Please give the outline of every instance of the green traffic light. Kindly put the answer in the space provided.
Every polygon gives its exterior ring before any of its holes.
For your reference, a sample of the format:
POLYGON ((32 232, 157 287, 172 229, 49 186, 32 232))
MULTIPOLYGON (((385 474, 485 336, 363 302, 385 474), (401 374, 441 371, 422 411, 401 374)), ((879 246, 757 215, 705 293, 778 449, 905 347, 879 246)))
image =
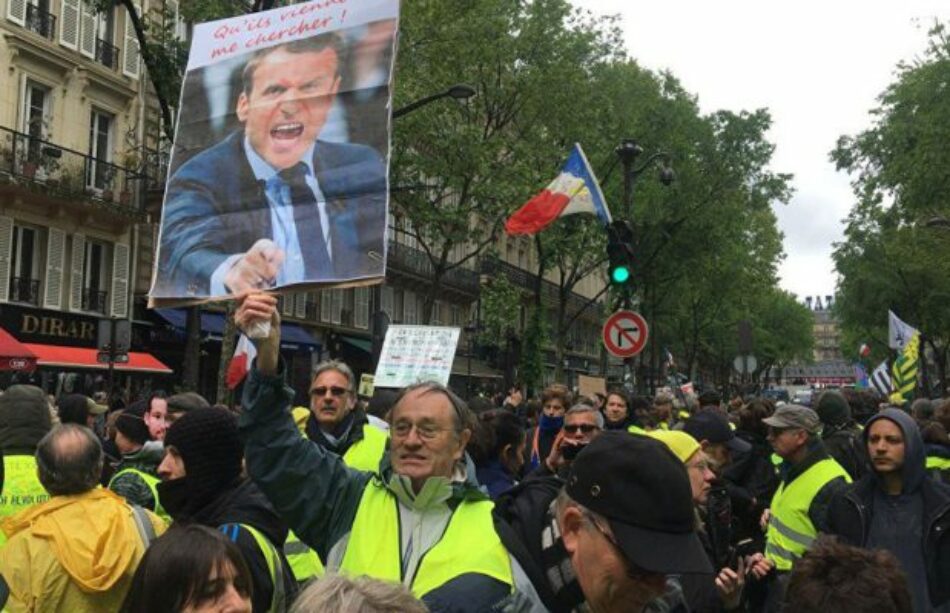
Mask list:
POLYGON ((630 277, 630 271, 628 267, 622 266, 618 266, 613 268, 611 272, 611 277, 613 282, 618 284, 622 284, 628 281, 630 277))

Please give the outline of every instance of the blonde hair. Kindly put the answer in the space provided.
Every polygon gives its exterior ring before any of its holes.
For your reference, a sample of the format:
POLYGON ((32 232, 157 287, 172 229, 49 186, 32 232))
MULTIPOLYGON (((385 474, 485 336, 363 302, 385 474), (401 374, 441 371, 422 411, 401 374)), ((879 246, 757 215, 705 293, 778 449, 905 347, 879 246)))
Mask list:
POLYGON ((418 600, 401 584, 387 582, 363 576, 352 578, 338 575, 328 574, 312 583, 298 596, 289 613, 308 613, 317 611, 328 613, 428 613, 428 608, 418 600))

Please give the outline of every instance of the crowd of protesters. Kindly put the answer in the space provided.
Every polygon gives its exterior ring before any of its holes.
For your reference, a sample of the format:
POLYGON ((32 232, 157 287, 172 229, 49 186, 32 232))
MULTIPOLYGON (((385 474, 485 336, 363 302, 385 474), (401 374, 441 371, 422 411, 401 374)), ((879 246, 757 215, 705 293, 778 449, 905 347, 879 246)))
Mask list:
POLYGON ((949 612, 950 593, 950 404, 920 400, 905 408, 882 405, 868 392, 824 390, 809 407, 757 397, 725 399, 713 390, 697 396, 663 389, 653 397, 631 396, 619 389, 580 398, 564 385, 550 384, 534 399, 513 388, 506 397, 465 401, 444 385, 424 382, 401 390, 380 390, 367 402, 356 396, 356 376, 344 362, 326 361, 314 370, 307 407, 294 406, 279 353, 280 329, 274 297, 256 294, 243 300, 234 318, 243 330, 271 321, 270 335, 256 340, 258 355, 244 383, 240 411, 212 405, 196 393, 154 394, 111 412, 103 400, 70 393, 52 401, 36 387, 15 384, 0 394, 0 446, 4 486, 0 495, 0 598, 4 611, 408 611, 625 611, 674 612, 767 611, 949 612))

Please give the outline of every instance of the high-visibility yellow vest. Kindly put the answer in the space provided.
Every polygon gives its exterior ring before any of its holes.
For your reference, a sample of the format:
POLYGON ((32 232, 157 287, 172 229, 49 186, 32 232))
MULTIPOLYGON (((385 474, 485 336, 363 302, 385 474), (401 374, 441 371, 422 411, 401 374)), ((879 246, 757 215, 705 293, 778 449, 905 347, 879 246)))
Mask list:
POLYGON ((283 551, 297 583, 303 583, 315 577, 322 577, 325 573, 324 565, 315 551, 302 542, 297 535, 290 531, 284 544, 283 551))
MULTIPOLYGON (((50 497, 40 482, 38 477, 36 461, 33 455, 9 455, 3 457, 4 471, 5 475, 2 492, 0 496, 0 520, 24 510, 34 505, 47 501, 50 497)), ((5 533, 0 529, 0 546, 4 545, 7 539, 5 533)))
POLYGON ((513 587, 514 583, 508 555, 495 531, 491 515, 493 504, 490 500, 464 501, 455 509, 439 542, 423 555, 414 575, 407 582, 402 573, 400 525, 397 499, 376 479, 372 479, 364 489, 341 564, 340 573, 352 576, 366 575, 377 579, 406 584, 418 599, 458 576, 473 573, 486 575, 513 587))
POLYGON ((222 525, 219 529, 232 541, 236 542, 240 527, 246 529, 254 539, 264 558, 272 584, 272 598, 267 613, 283 613, 286 609, 288 604, 284 584, 284 569, 276 548, 262 533, 252 526, 243 523, 222 525))
POLYGON ((950 458, 946 458, 938 456, 928 456, 926 459, 926 469, 929 471, 938 471, 936 472, 950 471, 950 458))
POLYGON ((828 458, 816 463, 786 486, 785 481, 781 484, 773 497, 770 508, 770 518, 766 535, 766 557, 773 562, 778 570, 784 571, 790 570, 794 562, 806 552, 817 536, 817 531, 809 517, 808 513, 814 498, 823 486, 837 477, 843 477, 847 482, 851 482, 849 475, 835 460, 828 458))
POLYGON ((642 428, 636 425, 630 425, 627 429, 628 433, 644 435, 648 432, 642 428))
MULTIPOLYGON (((352 445, 342 457, 346 465, 361 471, 374 472, 378 470, 379 463, 388 445, 388 437, 387 433, 368 423, 363 425, 363 438, 352 445)), ((301 583, 305 582, 314 577, 322 577, 325 573, 325 568, 317 553, 300 540, 294 533, 290 532, 284 546, 283 550, 296 580, 301 583)), ((293 411, 294 420, 302 434, 306 437, 305 430, 310 411, 297 406, 293 411)))
POLYGON ((157 485, 161 480, 156 476, 132 467, 127 467, 114 474, 108 485, 109 490, 113 489, 113 484, 118 477, 125 474, 132 474, 136 475, 146 484, 150 491, 155 502, 155 507, 149 510, 154 512, 167 522, 171 523, 172 519, 169 514, 165 511, 160 502, 157 485))

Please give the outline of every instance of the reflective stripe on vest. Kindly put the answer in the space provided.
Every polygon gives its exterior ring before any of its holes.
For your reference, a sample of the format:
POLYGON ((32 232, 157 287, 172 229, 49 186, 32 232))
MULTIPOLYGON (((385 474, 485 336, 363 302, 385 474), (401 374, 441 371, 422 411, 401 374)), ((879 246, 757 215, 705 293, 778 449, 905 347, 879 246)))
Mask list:
POLYGON ((388 441, 387 433, 367 423, 362 427, 363 438, 351 445, 343 456, 343 460, 349 467, 366 472, 375 472, 379 470, 379 464, 387 447, 388 441))
POLYGON ((225 524, 219 528, 231 541, 237 543, 239 528, 244 528, 254 539, 265 560, 272 585, 272 597, 270 606, 266 613, 283 613, 287 606, 284 582, 284 569, 276 548, 265 536, 252 526, 243 523, 239 524, 225 524))
MULTIPOLYGON (((513 580, 509 557, 494 529, 491 513, 493 506, 491 500, 464 501, 455 509, 441 538, 430 550, 424 553, 408 585, 415 596, 419 598, 457 577, 472 573, 487 575, 513 588, 513 580)), ((407 584, 402 574, 400 525, 398 503, 395 498, 377 479, 373 479, 364 489, 342 560, 340 572, 352 576, 366 575, 378 579, 407 584)))
POLYGON ((325 569, 317 553, 300 540, 291 530, 284 544, 283 550, 295 579, 299 583, 303 583, 314 577, 322 577, 325 573, 325 569))
POLYGON ((926 459, 926 469, 931 470, 937 470, 941 471, 946 470, 950 470, 950 458, 945 458, 937 456, 928 456, 926 459))
POLYGON ((814 498, 822 487, 835 478, 842 477, 848 482, 852 481, 846 471, 835 461, 829 458, 816 463, 786 486, 784 482, 780 485, 771 502, 771 515, 767 531, 766 557, 773 562, 778 570, 790 570, 795 560, 802 556, 817 536, 817 531, 807 514, 814 498))
POLYGON ((144 471, 134 468, 129 467, 119 471, 113 475, 109 482, 108 487, 111 491, 114 482, 120 476, 124 474, 133 474, 139 477, 146 484, 150 491, 155 502, 154 508, 149 509, 166 521, 170 523, 172 519, 161 505, 157 488, 157 484, 161 481, 159 478, 144 471))
MULTIPOLYGON (((0 520, 20 512, 36 504, 46 502, 50 497, 39 481, 35 457, 28 455, 10 455, 3 457, 5 478, 0 499, 0 520)), ((0 529, 0 547, 6 542, 6 534, 0 529)))

